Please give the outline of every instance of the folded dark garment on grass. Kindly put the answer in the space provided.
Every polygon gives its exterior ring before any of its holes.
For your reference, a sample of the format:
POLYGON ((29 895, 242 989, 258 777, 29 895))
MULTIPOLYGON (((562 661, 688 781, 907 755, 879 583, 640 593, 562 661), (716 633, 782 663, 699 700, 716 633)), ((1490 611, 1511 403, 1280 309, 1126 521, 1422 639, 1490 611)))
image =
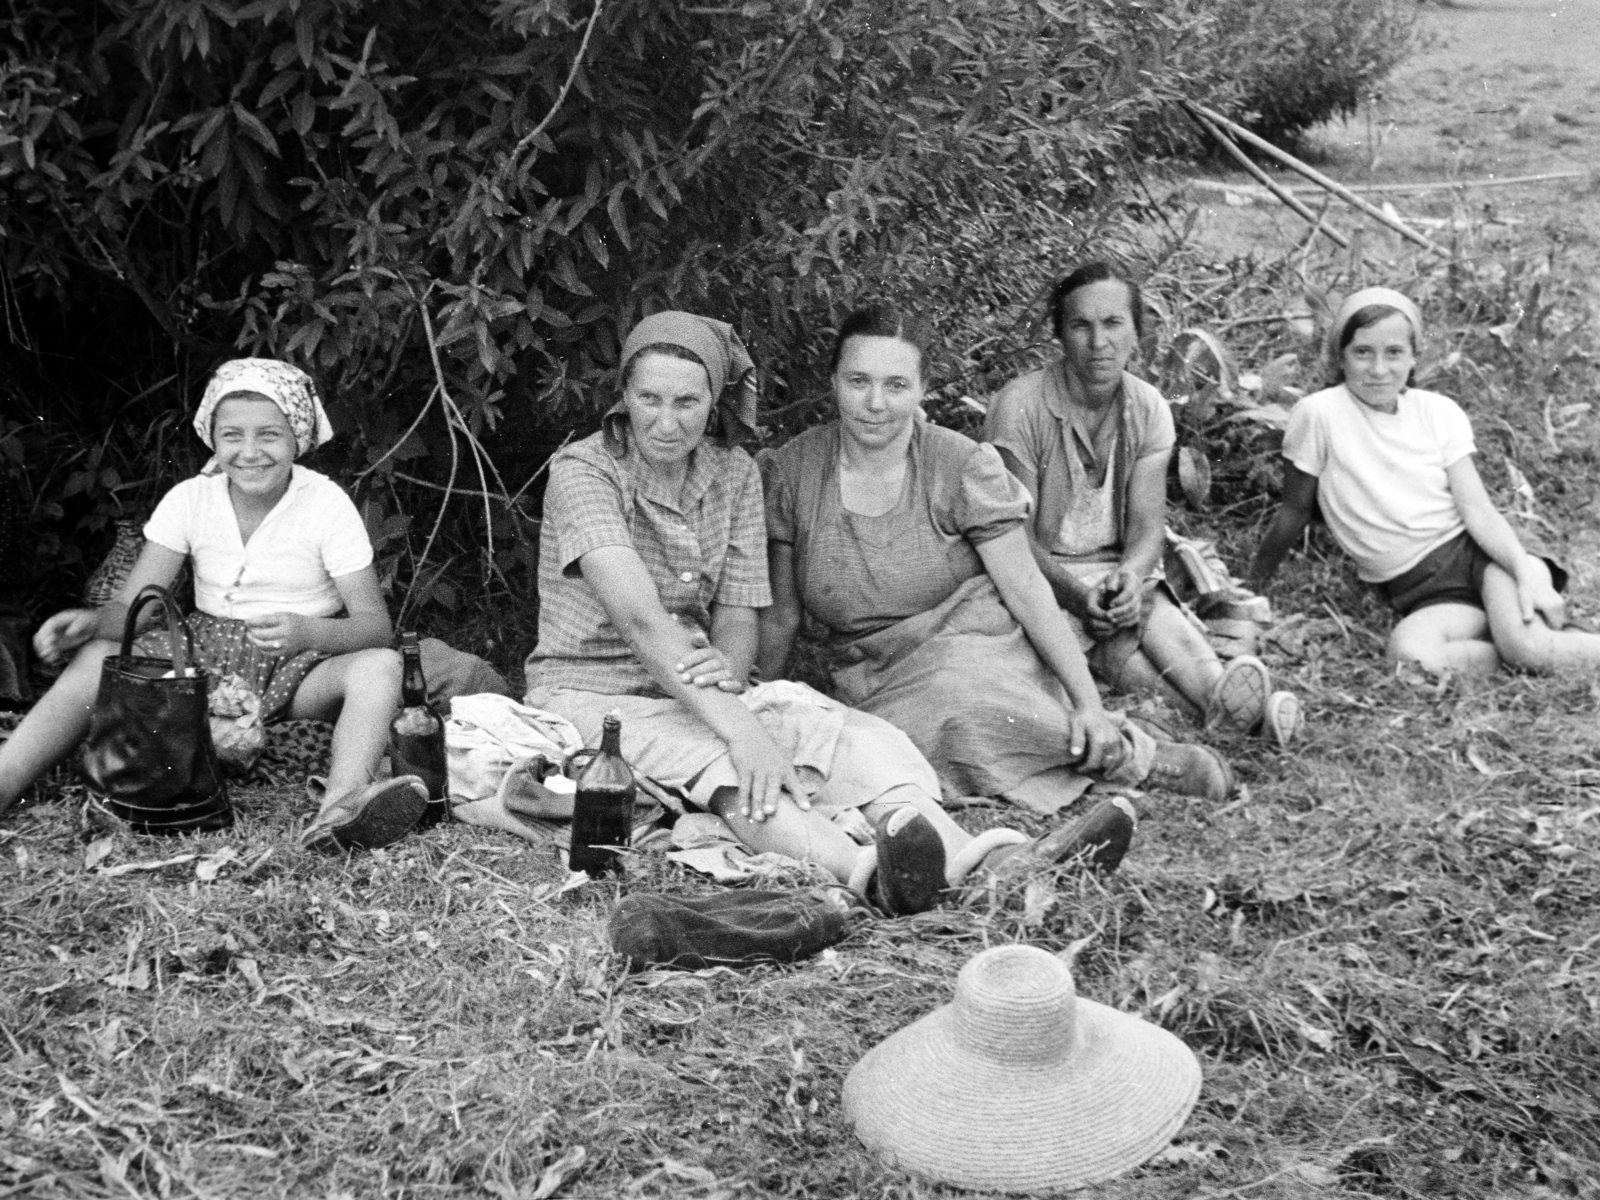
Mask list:
POLYGON ((746 967, 761 963, 788 963, 806 959, 846 937, 858 910, 848 889, 820 888, 802 892, 736 890, 689 898, 659 894, 634 894, 623 897, 608 922, 611 944, 633 971, 662 966, 693 970, 714 966, 746 967))

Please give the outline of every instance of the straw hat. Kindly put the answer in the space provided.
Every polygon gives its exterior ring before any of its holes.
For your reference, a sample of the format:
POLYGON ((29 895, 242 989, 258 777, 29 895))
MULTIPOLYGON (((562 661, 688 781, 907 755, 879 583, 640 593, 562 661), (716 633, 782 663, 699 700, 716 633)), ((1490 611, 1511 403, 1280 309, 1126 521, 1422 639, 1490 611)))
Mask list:
POLYGON ((958 977, 954 1001, 900 1030, 869 1051, 851 1071, 843 1088, 844 1112, 867 1147, 911 1173, 977 1190, 1035 1193, 1059 1191, 1105 1181, 1140 1164, 1165 1146, 1182 1126, 1198 1098, 1202 1071, 1192 1051, 1170 1032, 1099 1003, 1078 999, 1069 967, 1058 957, 1038 948, 1014 945, 987 949, 968 962, 958 977))

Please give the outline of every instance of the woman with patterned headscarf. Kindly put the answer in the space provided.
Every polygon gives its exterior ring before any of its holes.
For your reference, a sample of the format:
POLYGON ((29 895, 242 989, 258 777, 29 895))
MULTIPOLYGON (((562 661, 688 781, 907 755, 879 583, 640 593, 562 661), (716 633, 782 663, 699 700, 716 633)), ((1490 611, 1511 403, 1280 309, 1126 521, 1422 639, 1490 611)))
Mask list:
POLYGON ((1412 385, 1424 332, 1420 311, 1409 298, 1386 287, 1361 289, 1343 302, 1330 329, 1327 347, 1330 387, 1300 399, 1292 411, 1283 446, 1285 479, 1282 501, 1249 569, 1253 584, 1265 584, 1319 507, 1332 535, 1355 563, 1360 578, 1376 588, 1397 614, 1385 651, 1391 661, 1413 661, 1434 672, 1492 673, 1503 664, 1531 671, 1591 670, 1600 665, 1600 635, 1564 629, 1566 572, 1555 561, 1529 552, 1489 496, 1474 465, 1475 446, 1470 421, 1454 400, 1412 385))
MULTIPOLYGON (((144 529, 146 543, 116 601, 99 609, 67 609, 44 621, 33 642, 44 661, 72 660, 0 750, 0 813, 85 737, 104 659, 121 634, 129 603, 147 584, 171 585, 187 558, 194 566, 196 612, 188 618, 198 663, 215 677, 239 676, 260 699, 260 719, 305 718, 335 721, 332 758, 321 810, 302 836, 308 846, 351 849, 389 844, 413 827, 427 803, 426 788, 415 775, 373 783, 399 701, 401 665, 374 569, 372 547, 355 506, 335 482, 295 461, 332 437, 332 430, 310 377, 292 364, 252 357, 226 362, 212 375, 194 419, 195 431, 214 454, 201 474, 177 484, 163 497, 144 529)), ((165 632, 140 638, 135 653, 166 654, 165 632)))

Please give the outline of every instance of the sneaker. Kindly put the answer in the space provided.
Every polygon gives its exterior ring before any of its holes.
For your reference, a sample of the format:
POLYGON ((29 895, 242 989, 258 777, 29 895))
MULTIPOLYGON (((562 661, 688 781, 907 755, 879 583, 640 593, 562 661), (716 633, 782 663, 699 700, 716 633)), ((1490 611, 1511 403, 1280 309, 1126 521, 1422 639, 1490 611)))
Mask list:
POLYGON ((1014 876, 1036 865, 1052 865, 1078 860, 1086 868, 1099 873, 1108 873, 1117 869, 1129 850, 1137 823, 1137 814, 1129 798, 1119 795, 1098 801, 1084 817, 1066 823, 1051 833, 1021 844, 999 847, 987 855, 982 865, 1002 878, 1014 876))
POLYGON ((1195 744, 1159 743, 1145 783, 1179 794, 1215 801, 1222 801, 1234 790, 1235 782, 1232 771, 1220 754, 1208 747, 1195 744))
POLYGON ((907 915, 928 911, 937 905, 946 886, 944 845, 933 825, 914 808, 908 805, 896 809, 878 823, 875 832, 877 867, 874 877, 872 899, 879 908, 892 916, 907 915))
POLYGON ((322 811, 302 835, 302 846, 326 851, 372 849, 386 846, 400 839, 416 825, 428 803, 427 786, 416 775, 405 775, 374 783, 342 796, 322 811))
POLYGON ((1276 691, 1268 698, 1263 723, 1263 733, 1272 738, 1280 749, 1286 749, 1304 727, 1304 716, 1299 700, 1292 692, 1276 691))
POLYGON ((1268 699, 1272 692, 1270 673, 1264 663, 1247 653, 1231 659, 1212 688, 1205 708, 1205 722, 1208 728, 1221 724, 1240 731, 1252 731, 1261 725, 1268 699))

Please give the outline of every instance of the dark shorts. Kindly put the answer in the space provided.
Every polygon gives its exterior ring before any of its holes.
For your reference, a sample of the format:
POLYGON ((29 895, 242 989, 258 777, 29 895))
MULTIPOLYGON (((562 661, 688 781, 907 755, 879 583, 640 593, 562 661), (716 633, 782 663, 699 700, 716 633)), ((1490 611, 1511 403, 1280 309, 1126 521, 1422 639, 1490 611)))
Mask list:
MULTIPOLYGON (((1401 575, 1374 585, 1401 619, 1425 607, 1446 603, 1461 603, 1482 609, 1483 577, 1493 560, 1466 531, 1438 547, 1401 575)), ((1564 591, 1568 580, 1568 572, 1554 559, 1538 554, 1550 569, 1553 584, 1558 591, 1564 591)))

